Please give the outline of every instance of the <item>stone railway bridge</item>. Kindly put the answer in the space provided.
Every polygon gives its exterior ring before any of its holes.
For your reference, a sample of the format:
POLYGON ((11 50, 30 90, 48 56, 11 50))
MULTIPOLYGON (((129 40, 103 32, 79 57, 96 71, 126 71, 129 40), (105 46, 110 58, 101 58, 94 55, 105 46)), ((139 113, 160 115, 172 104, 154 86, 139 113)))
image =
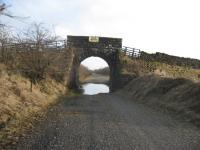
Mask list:
POLYGON ((79 72, 79 67, 81 62, 85 59, 92 56, 96 56, 101 58, 105 60, 109 66, 110 70, 110 87, 111 91, 119 87, 120 69, 119 50, 122 49, 122 39, 118 38, 97 37, 79 36, 68 36, 67 41, 67 48, 68 50, 73 51, 73 60, 70 77, 69 83, 69 87, 73 89, 74 87, 75 89, 79 87, 79 76, 78 78, 79 72))

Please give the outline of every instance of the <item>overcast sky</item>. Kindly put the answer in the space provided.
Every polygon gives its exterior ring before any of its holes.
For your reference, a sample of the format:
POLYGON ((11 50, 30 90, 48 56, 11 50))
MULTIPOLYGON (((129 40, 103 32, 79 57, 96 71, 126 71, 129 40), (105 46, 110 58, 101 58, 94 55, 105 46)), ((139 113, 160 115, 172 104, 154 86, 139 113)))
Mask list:
POLYGON ((81 64, 87 67, 91 70, 100 69, 101 68, 108 67, 108 66, 107 62, 103 59, 98 57, 92 57, 94 56, 90 57, 81 62, 81 64))
POLYGON ((157 51, 173 55, 196 58, 200 59, 200 0, 4 0, 13 6, 9 10, 19 16, 31 16, 25 23, 17 22, 10 19, 2 18, 3 20, 16 26, 16 28, 20 28, 33 21, 42 22, 49 26, 54 27, 57 34, 63 37, 70 35, 85 35, 102 36, 123 38, 123 45, 141 49, 148 52, 153 53, 157 51))

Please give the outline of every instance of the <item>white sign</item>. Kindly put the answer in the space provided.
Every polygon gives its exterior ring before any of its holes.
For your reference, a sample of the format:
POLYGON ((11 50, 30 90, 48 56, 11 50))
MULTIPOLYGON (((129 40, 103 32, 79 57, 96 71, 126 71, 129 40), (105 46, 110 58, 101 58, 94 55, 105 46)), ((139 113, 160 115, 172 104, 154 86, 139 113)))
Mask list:
POLYGON ((91 42, 98 43, 99 41, 99 37, 95 36, 90 36, 89 38, 89 42, 91 42))

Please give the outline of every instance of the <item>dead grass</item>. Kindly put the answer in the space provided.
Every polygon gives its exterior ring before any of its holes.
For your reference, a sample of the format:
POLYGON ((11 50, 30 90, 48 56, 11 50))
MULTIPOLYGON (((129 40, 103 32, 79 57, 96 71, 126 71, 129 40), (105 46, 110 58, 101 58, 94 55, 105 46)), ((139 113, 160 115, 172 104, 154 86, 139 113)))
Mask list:
POLYGON ((133 100, 139 101, 154 107, 160 108, 164 110, 169 110, 174 112, 179 115, 178 116, 182 117, 186 117, 188 121, 192 122, 199 126, 200 124, 200 83, 195 83, 190 80, 185 79, 183 78, 179 78, 175 79, 162 77, 153 75, 149 75, 145 76, 139 77, 130 82, 123 90, 125 92, 133 98, 133 100))
POLYGON ((199 78, 200 73, 200 69, 196 69, 185 67, 176 66, 172 66, 167 64, 156 62, 151 62, 151 63, 155 68, 154 73, 160 75, 167 77, 174 78, 185 78, 191 80, 195 82, 200 82, 200 76, 199 78))
POLYGON ((38 115, 41 115, 43 111, 47 108, 52 104, 56 102, 57 98, 65 93, 66 89, 64 85, 53 80, 49 78, 34 86, 32 92, 30 92, 30 84, 29 80, 25 78, 18 74, 9 73, 7 70, 5 65, 0 64, 0 144, 7 143, 11 141, 8 139, 14 138, 22 129, 27 127, 32 126, 32 120, 36 119, 38 115))
POLYGON ((149 74, 152 74, 161 76, 175 79, 176 78, 185 78, 191 80, 195 82, 200 82, 200 69, 195 69, 187 67, 174 66, 163 63, 157 62, 146 62, 142 60, 138 59, 131 59, 127 56, 125 56, 122 54, 121 53, 120 60, 121 60, 123 65, 122 68, 122 73, 125 74, 135 74, 138 76, 149 74))

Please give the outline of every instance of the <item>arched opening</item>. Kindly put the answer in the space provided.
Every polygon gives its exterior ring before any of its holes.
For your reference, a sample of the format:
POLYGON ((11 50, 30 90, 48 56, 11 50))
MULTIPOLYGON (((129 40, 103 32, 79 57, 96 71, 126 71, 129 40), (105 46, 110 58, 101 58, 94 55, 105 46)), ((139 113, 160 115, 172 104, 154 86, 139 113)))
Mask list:
MULTIPOLYGON (((69 89, 79 89, 80 85, 78 81, 79 72, 78 74, 80 64, 82 61, 88 57, 93 56, 97 56, 102 58, 108 63, 110 71, 110 78, 109 87, 111 92, 115 91, 121 87, 121 66, 119 56, 119 51, 122 47, 122 39, 120 38, 99 37, 95 37, 94 40, 90 40, 93 39, 91 36, 67 36, 67 51, 71 53, 72 59, 71 63, 72 63, 71 67, 68 68, 70 72, 68 79, 67 85, 69 89)), ((96 65, 96 62, 92 62, 92 64, 96 65)))
POLYGON ((93 95, 101 93, 109 93, 110 91, 109 84, 110 86, 110 71, 109 64, 103 59, 99 57, 96 57, 92 56, 85 59, 80 63, 79 70, 79 82, 81 86, 84 95, 93 95))

